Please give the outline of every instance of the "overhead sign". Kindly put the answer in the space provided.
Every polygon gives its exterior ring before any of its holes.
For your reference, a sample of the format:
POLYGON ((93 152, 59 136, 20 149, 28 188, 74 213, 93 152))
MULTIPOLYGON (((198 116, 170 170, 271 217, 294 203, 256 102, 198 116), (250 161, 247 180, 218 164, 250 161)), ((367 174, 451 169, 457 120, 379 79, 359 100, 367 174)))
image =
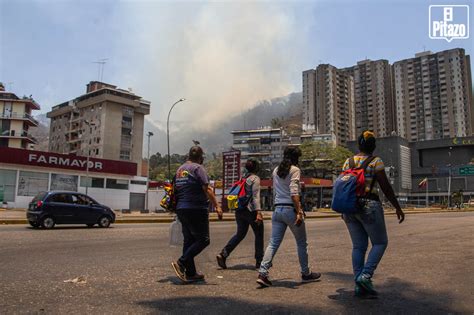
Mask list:
POLYGON ((108 173, 112 174, 129 175, 133 176, 137 174, 137 164, 130 162, 110 160, 91 158, 89 160, 89 165, 87 168, 87 157, 74 155, 70 155, 47 152, 21 149, 5 147, 0 147, 0 163, 23 165, 74 170, 81 171, 86 171, 88 168, 90 172, 108 173))
POLYGON ((452 144, 457 145, 474 145, 474 138, 471 138, 466 137, 462 138, 453 138, 452 140, 452 144))
POLYGON ((474 165, 472 166, 468 166, 460 167, 459 170, 459 175, 474 175, 474 165))
POLYGON ((225 193, 231 187, 233 183, 240 179, 241 175, 240 165, 241 161, 241 152, 236 150, 231 151, 223 152, 223 188, 225 193))

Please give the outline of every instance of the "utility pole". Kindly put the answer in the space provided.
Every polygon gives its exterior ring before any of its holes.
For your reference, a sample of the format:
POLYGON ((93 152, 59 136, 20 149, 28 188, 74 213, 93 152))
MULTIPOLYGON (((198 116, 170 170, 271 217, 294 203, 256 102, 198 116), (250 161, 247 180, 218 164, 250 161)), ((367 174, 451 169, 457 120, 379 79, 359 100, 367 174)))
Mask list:
POLYGON ((145 206, 145 210, 148 210, 149 200, 149 192, 150 174, 150 138, 154 135, 151 131, 147 133, 148 141, 147 160, 147 172, 146 191, 145 206))

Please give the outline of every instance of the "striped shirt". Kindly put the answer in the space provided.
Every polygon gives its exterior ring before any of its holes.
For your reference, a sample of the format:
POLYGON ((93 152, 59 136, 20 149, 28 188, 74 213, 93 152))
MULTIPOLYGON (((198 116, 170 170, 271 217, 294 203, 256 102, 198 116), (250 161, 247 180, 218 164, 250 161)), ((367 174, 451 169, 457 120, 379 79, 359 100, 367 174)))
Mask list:
MULTIPOLYGON (((375 173, 385 169, 384 163, 380 157, 375 157, 369 164, 366 169, 365 174, 365 178, 366 192, 369 194, 370 186, 374 178, 375 173)), ((367 155, 355 155, 354 157, 355 167, 361 167, 363 163, 368 157, 367 155)), ((344 164, 342 170, 344 171, 350 168, 349 165, 349 159, 347 159, 344 164)), ((375 183, 372 189, 371 193, 377 194, 377 183, 375 183)))

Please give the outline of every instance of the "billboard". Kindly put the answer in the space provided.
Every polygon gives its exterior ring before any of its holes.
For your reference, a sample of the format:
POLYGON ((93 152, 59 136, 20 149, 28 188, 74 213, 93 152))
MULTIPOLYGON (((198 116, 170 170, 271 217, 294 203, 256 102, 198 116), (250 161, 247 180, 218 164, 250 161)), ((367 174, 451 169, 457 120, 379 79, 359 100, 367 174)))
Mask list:
POLYGON ((241 170, 240 166, 241 160, 241 152, 237 150, 223 152, 223 191, 225 195, 233 183, 240 179, 241 175, 241 170))

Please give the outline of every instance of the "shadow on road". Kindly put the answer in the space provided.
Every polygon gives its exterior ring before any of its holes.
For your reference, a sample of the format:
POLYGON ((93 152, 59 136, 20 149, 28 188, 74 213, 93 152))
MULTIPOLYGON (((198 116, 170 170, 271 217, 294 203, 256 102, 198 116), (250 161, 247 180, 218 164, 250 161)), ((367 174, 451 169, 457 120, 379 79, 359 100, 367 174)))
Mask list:
POLYGON ((424 313, 437 314, 451 314, 455 313, 466 312, 466 310, 456 309, 453 304, 454 300, 453 295, 448 292, 435 292, 398 278, 390 278, 385 283, 381 284, 374 283, 379 293, 379 298, 374 300, 362 300, 354 297, 353 277, 352 274, 333 272, 325 273, 326 276, 336 278, 347 282, 347 288, 338 288, 334 294, 327 297, 345 308, 344 312, 371 313, 401 313, 420 314, 424 313))
POLYGON ((255 271, 255 265, 245 264, 237 264, 239 265, 230 266, 226 269, 231 270, 248 270, 255 271))
POLYGON ((63 225, 59 226, 55 226, 54 228, 50 229, 45 229, 40 227, 36 228, 29 226, 25 228, 31 230, 46 231, 65 230, 101 230, 114 229, 114 226, 111 225, 110 227, 106 228, 102 228, 97 226, 91 227, 84 226, 80 225, 63 225))
MULTIPOLYGON (((319 282, 319 280, 311 282, 304 282, 292 280, 286 278, 284 279, 273 279, 272 282, 272 287, 277 287, 292 289, 296 289, 301 286, 302 286, 315 282, 319 282)), ((258 289, 266 289, 266 287, 258 287, 258 289)))
POLYGON ((166 277, 157 281, 159 283, 170 283, 176 285, 194 286, 213 285, 218 285, 215 283, 210 283, 206 281, 200 282, 187 283, 183 283, 180 279, 175 276, 169 276, 167 277, 166 277))
MULTIPOLYGON (((352 274, 331 272, 324 275, 329 278, 335 278, 347 282, 347 287, 337 289, 334 293, 327 296, 315 295, 314 299, 321 299, 324 304, 331 303, 323 309, 317 309, 313 306, 309 306, 304 300, 294 300, 300 305, 282 305, 278 297, 283 292, 275 289, 278 287, 295 289, 303 283, 286 279, 273 280, 275 296, 271 302, 266 301, 261 303, 227 297, 205 296, 171 297, 137 302, 138 305, 148 308, 153 313, 190 314, 222 314, 223 312, 231 314, 254 313, 291 314, 309 314, 333 312, 344 314, 443 314, 465 313, 469 314, 468 310, 453 305, 454 301, 453 295, 448 292, 433 291, 397 278, 390 278, 384 283, 379 284, 377 288, 380 294, 378 299, 372 300, 362 300, 354 297, 352 274)), ((170 282, 176 284, 181 284, 176 277, 168 277, 157 281, 161 283, 170 282)), ((205 282, 200 285, 210 285, 205 282)))
POLYGON ((266 303, 258 303, 226 297, 198 296, 194 297, 182 297, 158 299, 150 301, 137 302, 140 305, 151 309, 151 313, 189 314, 221 314, 224 312, 228 314, 261 313, 284 314, 290 314, 299 313, 299 314, 320 313, 321 312, 313 308, 309 308, 302 306, 290 306, 274 303, 270 304, 266 303))

